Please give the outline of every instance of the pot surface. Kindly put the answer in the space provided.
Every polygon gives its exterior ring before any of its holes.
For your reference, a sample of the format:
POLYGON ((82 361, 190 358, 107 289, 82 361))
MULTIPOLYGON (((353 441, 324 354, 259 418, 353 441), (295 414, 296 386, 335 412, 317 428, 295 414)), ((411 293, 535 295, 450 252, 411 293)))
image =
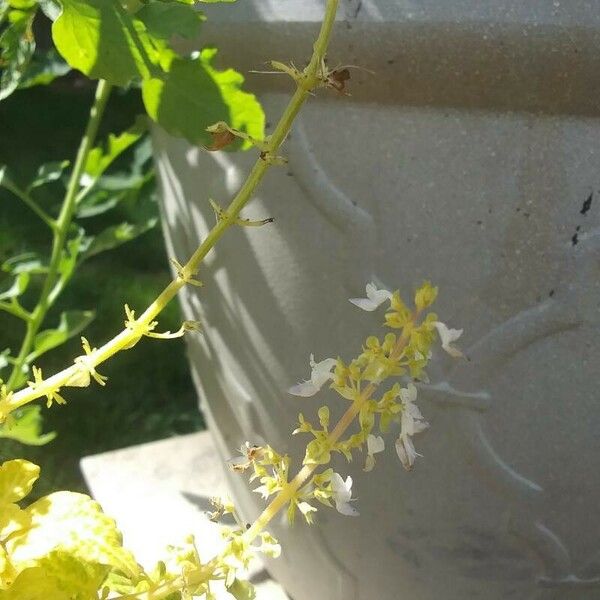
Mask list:
MULTIPOLYGON (((269 567, 295 600, 322 598, 337 600, 446 600, 481 599, 592 600, 600 597, 600 418, 599 397, 600 216, 599 21, 589 2, 549 3, 531 9, 515 2, 365 3, 355 16, 348 7, 331 56, 375 70, 377 75, 352 71, 351 99, 321 94, 304 109, 283 151, 290 164, 272 170, 243 216, 276 219, 269 227, 231 229, 208 256, 200 275, 204 288, 185 287, 181 296, 185 319, 202 319, 206 333, 189 338, 191 362, 203 409, 225 461, 243 442, 268 443, 301 461, 304 440, 289 437, 300 411, 309 416, 327 401, 335 418, 345 407, 330 391, 306 400, 287 395, 286 388, 309 375, 308 355, 354 357, 366 335, 381 332, 382 314, 358 311, 346 299, 363 295, 365 282, 374 281, 407 296, 425 277, 441 287, 435 310, 448 325, 466 329, 461 342, 471 360, 465 365, 436 352, 430 371, 431 385, 421 387, 418 402, 431 428, 414 438, 420 457, 413 472, 404 472, 393 450, 393 433, 373 473, 362 473, 362 461, 334 463, 338 472, 352 474, 360 519, 320 509, 316 526, 273 524, 285 552, 269 567)), ((163 198, 164 229, 171 256, 185 261, 215 221, 208 197, 224 205, 237 190, 256 155, 203 152, 156 130, 154 137, 163 198)), ((306 48, 319 15, 316 7, 302 10, 294 1, 259 11, 249 2, 240 16, 217 18, 206 36, 217 41, 230 64, 259 68, 271 37, 284 57, 306 48), (257 45, 261 30, 271 32, 261 47, 257 45)), ((289 96, 281 91, 290 82, 264 75, 254 80, 269 118, 276 119, 289 96)), ((236 501, 249 521, 265 506, 241 475, 229 474, 236 501)))

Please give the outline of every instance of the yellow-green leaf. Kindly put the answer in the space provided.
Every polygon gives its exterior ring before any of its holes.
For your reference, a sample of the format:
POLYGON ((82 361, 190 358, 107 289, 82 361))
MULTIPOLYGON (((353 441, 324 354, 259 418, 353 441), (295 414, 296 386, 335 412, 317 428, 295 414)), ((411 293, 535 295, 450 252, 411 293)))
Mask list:
POLYGON ((39 476, 40 468, 36 465, 26 460, 20 459, 15 459, 3 463, 0 467, 0 506, 17 502, 28 495, 39 476))
POLYGON ((103 513, 99 504, 86 495, 69 492, 57 492, 41 498, 26 509, 31 518, 31 527, 19 534, 15 534, 6 542, 5 546, 13 563, 20 569, 34 563, 51 552, 58 550, 68 553, 82 561, 113 567, 134 578, 139 575, 139 568, 132 554, 122 547, 122 538, 113 519, 103 513))

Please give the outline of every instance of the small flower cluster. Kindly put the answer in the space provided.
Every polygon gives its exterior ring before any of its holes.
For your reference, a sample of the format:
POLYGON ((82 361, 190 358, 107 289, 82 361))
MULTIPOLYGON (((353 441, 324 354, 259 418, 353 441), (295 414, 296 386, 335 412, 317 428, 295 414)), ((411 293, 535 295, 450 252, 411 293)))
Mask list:
POLYGON ((300 412, 298 426, 292 434, 306 433, 314 438, 307 444, 303 465, 309 476, 289 481, 290 457, 275 452, 270 446, 260 447, 247 444, 241 448, 242 456, 231 462, 231 467, 239 472, 253 467, 252 480, 259 479, 261 485, 254 489, 266 499, 275 494, 285 494, 288 501, 288 519, 293 522, 297 509, 310 524, 317 509, 311 502, 315 500, 329 507, 333 506, 344 515, 354 516, 359 514, 352 504, 352 477, 344 477, 330 468, 317 472, 317 467, 330 463, 332 454, 338 452, 351 462, 353 450, 367 450, 363 469, 370 472, 376 465, 376 455, 385 450, 385 440, 374 432, 377 425, 380 434, 385 434, 394 422, 399 423, 399 433, 395 442, 396 452, 404 469, 411 470, 418 455, 412 438, 429 426, 416 403, 418 390, 413 381, 430 381, 425 370, 431 356, 433 343, 439 338, 442 348, 453 357, 463 357, 462 352, 453 344, 463 331, 452 329, 439 320, 436 314, 426 312, 437 298, 437 289, 426 281, 415 293, 413 310, 407 306, 398 292, 379 289, 371 283, 366 286, 366 298, 351 298, 351 304, 370 312, 387 302, 389 307, 385 314, 385 326, 396 331, 385 334, 382 339, 372 335, 366 339, 360 354, 348 363, 337 357, 317 361, 310 355, 310 378, 291 387, 289 393, 302 397, 313 397, 326 383, 351 405, 334 429, 330 431, 330 411, 328 405, 318 408, 319 426, 314 425, 300 412), (376 397, 381 384, 391 378, 403 378, 405 384, 398 382, 376 397), (344 438, 345 430, 358 417, 358 430, 344 438))

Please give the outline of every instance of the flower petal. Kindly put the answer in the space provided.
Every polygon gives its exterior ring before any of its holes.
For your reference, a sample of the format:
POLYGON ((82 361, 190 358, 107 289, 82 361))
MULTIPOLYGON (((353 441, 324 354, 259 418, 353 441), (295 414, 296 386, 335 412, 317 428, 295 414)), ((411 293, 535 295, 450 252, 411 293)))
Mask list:
POLYGON ((384 289, 378 290, 374 283, 368 283, 366 286, 366 294, 367 298, 353 298, 349 300, 354 305, 366 311, 373 311, 386 301, 391 299, 392 295, 389 291, 384 289))
POLYGON ((321 389, 318 387, 311 381, 305 381, 297 384, 293 386, 288 389, 288 393, 298 396, 305 397, 309 397, 314 395, 321 389))
POLYGON ((444 323, 435 320, 432 324, 437 330, 441 343, 442 347, 447 353, 456 358, 464 358, 464 354, 456 347, 451 344, 461 337, 463 330, 453 329, 448 328, 444 323))
POLYGON ((385 442, 381 436, 375 436, 372 434, 367 435, 367 450, 369 455, 373 455, 380 452, 384 451, 385 447, 385 442))

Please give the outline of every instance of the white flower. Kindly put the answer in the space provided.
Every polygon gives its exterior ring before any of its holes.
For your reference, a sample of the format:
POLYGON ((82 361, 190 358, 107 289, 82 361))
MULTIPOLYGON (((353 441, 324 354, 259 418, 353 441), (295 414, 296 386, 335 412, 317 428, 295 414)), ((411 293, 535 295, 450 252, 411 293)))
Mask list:
POLYGON ((421 456, 416 451, 412 440, 412 436, 425 430, 429 425, 425 420, 418 407, 414 403, 417 396, 417 389, 413 384, 409 384, 407 387, 400 390, 400 396, 403 407, 401 419, 401 431, 396 441, 395 445, 398 456, 405 469, 410 470, 414 463, 417 456, 421 456))
POLYGON ((450 329, 444 323, 437 321, 432 323, 437 330, 441 341, 442 347, 447 353, 456 358, 463 358, 464 356, 461 350, 451 344, 453 342, 460 338, 464 330, 450 329))
POLYGON ((327 358, 317 364, 314 360, 314 356, 313 354, 310 355, 311 379, 297 384, 288 389, 289 394, 305 397, 310 397, 317 393, 325 383, 333 378, 331 371, 335 366, 337 361, 332 358, 327 358))
POLYGON ((378 290, 373 282, 366 285, 366 294, 367 298, 353 298, 349 300, 354 305, 366 311, 373 311, 379 307, 384 302, 391 299, 392 293, 384 289, 378 290))
POLYGON ((342 514, 348 516, 358 516, 359 512, 355 508, 350 505, 351 499, 352 478, 348 476, 345 482, 339 474, 334 472, 331 478, 331 485, 333 494, 333 498, 337 510, 342 514))
POLYGON ((375 436, 370 433, 367 437, 367 456, 365 462, 364 471, 371 471, 374 467, 375 463, 375 459, 374 454, 382 452, 385 448, 385 444, 383 438, 380 436, 375 436))

